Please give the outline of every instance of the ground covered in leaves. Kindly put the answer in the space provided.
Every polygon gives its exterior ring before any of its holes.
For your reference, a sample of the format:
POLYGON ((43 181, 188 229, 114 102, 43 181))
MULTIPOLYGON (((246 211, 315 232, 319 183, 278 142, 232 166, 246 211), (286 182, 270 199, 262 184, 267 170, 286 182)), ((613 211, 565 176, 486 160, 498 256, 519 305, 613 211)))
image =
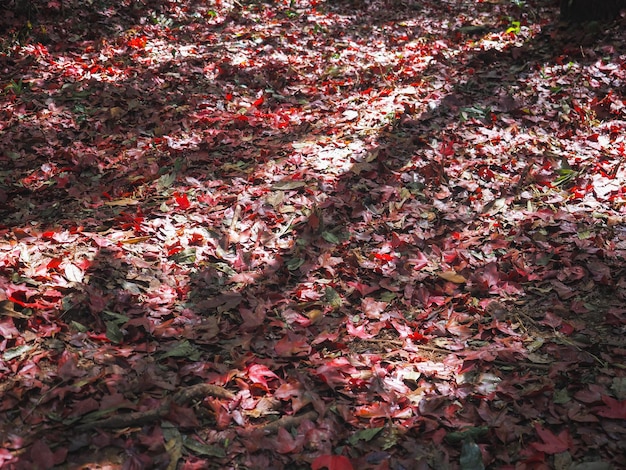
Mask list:
POLYGON ((559 26, 552 2, 389 0, 353 2, 314 0, 267 3, 238 0, 177 0, 156 2, 63 0, 4 3, 0 64, 0 462, 1 468, 318 469, 529 469, 590 470, 626 468, 626 270, 626 164, 626 43, 623 23, 559 26))

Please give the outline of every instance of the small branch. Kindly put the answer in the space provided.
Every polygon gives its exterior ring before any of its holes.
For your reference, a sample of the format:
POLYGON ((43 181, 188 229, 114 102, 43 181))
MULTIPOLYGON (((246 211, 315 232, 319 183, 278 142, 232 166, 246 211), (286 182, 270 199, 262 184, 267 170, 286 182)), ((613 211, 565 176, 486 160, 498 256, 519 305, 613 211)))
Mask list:
POLYGON ((238 220, 241 214, 241 206, 238 204, 236 204, 229 228, 223 241, 224 243, 223 249, 228 250, 231 244, 232 234, 234 234, 238 220))
POLYGON ((142 426, 157 421, 168 413, 170 405, 169 402, 159 408, 145 411, 134 412, 111 416, 111 417, 92 422, 81 424, 74 428, 80 431, 88 430, 97 428, 106 429, 123 428, 137 426, 142 426))
POLYGON ((306 420, 315 420, 318 416, 317 412, 313 411, 309 411, 301 415, 293 416, 284 416, 275 421, 269 423, 261 427, 261 428, 265 434, 271 434, 277 432, 281 428, 289 429, 299 425, 306 420))
POLYGON ((208 384, 197 384, 192 386, 186 387, 178 391, 173 397, 174 400, 177 404, 182 405, 194 399, 202 397, 210 396, 218 398, 227 399, 231 400, 235 398, 235 394, 219 386, 208 384))
POLYGON ((83 423, 76 426, 77 430, 82 431, 97 428, 107 429, 122 428, 137 426, 142 426, 157 421, 165 417, 169 412, 172 401, 179 405, 183 405, 195 399, 208 396, 225 399, 235 399, 235 394, 219 386, 208 384, 199 384, 187 387, 181 389, 170 398, 166 399, 165 403, 157 409, 127 413, 116 415, 96 421, 83 423))

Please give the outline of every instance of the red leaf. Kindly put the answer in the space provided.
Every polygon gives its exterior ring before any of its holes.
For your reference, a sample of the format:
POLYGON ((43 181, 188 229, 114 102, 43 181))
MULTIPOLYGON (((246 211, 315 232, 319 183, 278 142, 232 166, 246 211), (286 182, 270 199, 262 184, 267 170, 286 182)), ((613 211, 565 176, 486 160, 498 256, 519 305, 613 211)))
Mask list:
POLYGON ((373 298, 369 297, 362 298, 361 305, 363 311, 368 318, 378 319, 387 307, 389 303, 385 302, 377 301, 373 298))
POLYGON ((180 406, 172 402, 170 410, 167 416, 168 419, 182 427, 190 428, 194 428, 199 426, 199 422, 197 419, 195 411, 191 408, 184 406, 180 406))
POLYGON ((266 313, 265 309, 261 308, 256 308, 253 310, 242 307, 238 310, 244 322, 241 328, 246 331, 251 331, 256 329, 264 323, 266 317, 266 313))
POLYGON ((379 402, 377 403, 373 403, 370 405, 363 405, 357 408, 354 412, 355 416, 366 418, 387 418, 392 415, 392 411, 387 403, 383 402, 379 402))
POLYGON ((363 296, 367 295, 378 290, 380 286, 376 285, 369 285, 361 283, 357 281, 348 281, 347 284, 350 287, 355 289, 363 296))
POLYGON ((44 469, 48 469, 54 467, 54 455, 49 446, 41 440, 37 440, 33 445, 30 451, 32 461, 37 468, 44 469))
POLYGON ((268 389, 267 379, 273 380, 279 377, 273 372, 265 366, 261 364, 254 364, 248 367, 248 376, 251 382, 262 385, 267 391, 268 389))
POLYGON ((287 454, 292 452, 298 448, 298 444, 291 434, 285 428, 281 427, 279 429, 274 442, 275 450, 279 453, 283 454, 287 454))
POLYGON ((596 414, 607 418, 616 419, 626 419, 626 400, 621 401, 608 396, 602 396, 602 400, 607 406, 598 410, 596 414))
POLYGON ((395 258, 395 257, 387 253, 375 253, 373 257, 379 260, 389 262, 393 261, 395 258))
POLYGON ((368 322, 365 323, 356 327, 351 321, 347 321, 346 326, 347 332, 352 336, 362 339, 369 339, 374 337, 376 335, 366 332, 365 328, 368 322))
POLYGON ((322 455, 317 458, 312 462, 311 467, 312 470, 319 470, 323 468, 327 468, 329 470, 353 470, 353 466, 348 458, 344 456, 332 455, 322 455))
POLYGON ((191 205, 189 200, 188 199, 186 194, 175 193, 174 197, 176 202, 179 207, 180 208, 184 210, 188 209, 191 205))
POLYGON ((455 151, 454 150, 454 143, 450 141, 445 141, 440 143, 439 150, 440 154, 445 157, 449 157, 454 155, 455 151))
POLYGON ((147 41, 146 37, 142 36, 138 36, 138 37, 131 38, 127 43, 129 47, 138 49, 143 48, 146 46, 147 41))
POLYGON ((50 260, 47 265, 47 269, 52 270, 56 269, 59 267, 63 260, 62 258, 55 258, 51 260, 50 260))
POLYGON ((537 450, 549 454, 555 454, 567 451, 572 445, 572 441, 567 430, 563 431, 557 435, 548 430, 543 428, 538 424, 536 424, 535 429, 538 435, 544 443, 534 443, 530 444, 537 450))
POLYGON ((288 334, 276 343, 274 348, 277 354, 281 357, 287 357, 309 355, 311 351, 311 348, 306 338, 291 334, 288 334))
POLYGON ((563 334, 567 336, 570 336, 575 330, 574 326, 568 323, 564 323, 561 325, 560 332, 563 334))
POLYGON ((358 373, 357 370, 345 357, 338 357, 327 361, 316 369, 316 373, 331 387, 341 386, 345 385, 346 380, 346 376, 358 373))

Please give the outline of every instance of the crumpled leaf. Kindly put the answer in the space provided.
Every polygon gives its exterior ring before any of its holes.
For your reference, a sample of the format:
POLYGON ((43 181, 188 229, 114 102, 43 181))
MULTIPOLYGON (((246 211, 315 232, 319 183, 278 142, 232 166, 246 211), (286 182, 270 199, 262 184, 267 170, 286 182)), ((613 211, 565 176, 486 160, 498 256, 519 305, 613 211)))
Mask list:
POLYGON ((336 290, 329 286, 325 287, 324 299, 332 308, 336 309, 342 306, 343 302, 342 298, 336 290))

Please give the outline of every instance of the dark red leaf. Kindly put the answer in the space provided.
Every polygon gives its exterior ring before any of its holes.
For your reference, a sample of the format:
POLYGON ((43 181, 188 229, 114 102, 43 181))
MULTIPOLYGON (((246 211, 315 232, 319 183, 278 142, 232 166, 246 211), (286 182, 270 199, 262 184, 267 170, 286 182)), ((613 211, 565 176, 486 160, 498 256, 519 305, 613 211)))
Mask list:
POLYGON ((626 400, 618 400, 606 395, 602 396, 602 401, 605 403, 606 407, 600 408, 596 411, 596 414, 607 418, 616 419, 626 419, 626 400))
POLYGON ((352 465, 350 461, 347 457, 343 456, 335 455, 323 455, 318 457, 312 462, 311 467, 312 470, 320 470, 325 468, 328 470, 354 470, 352 465))
POLYGON ((539 424, 535 424, 535 429, 542 442, 540 443, 532 443, 531 445, 536 449, 547 454, 558 454, 572 449, 573 443, 568 431, 564 430, 557 435, 554 434, 550 431, 542 427, 539 424))

